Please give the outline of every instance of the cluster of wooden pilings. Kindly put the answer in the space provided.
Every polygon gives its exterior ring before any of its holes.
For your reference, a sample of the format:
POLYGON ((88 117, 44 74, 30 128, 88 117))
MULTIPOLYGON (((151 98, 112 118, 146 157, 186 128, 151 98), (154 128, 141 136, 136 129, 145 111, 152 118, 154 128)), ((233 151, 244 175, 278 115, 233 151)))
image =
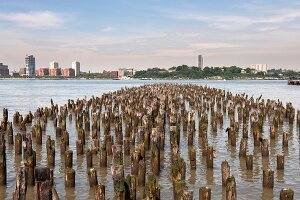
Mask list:
MULTIPOLYGON (((228 145, 234 147, 239 144, 239 156, 245 163, 248 170, 253 170, 253 156, 249 150, 249 143, 253 142, 254 147, 260 148, 262 157, 269 157, 269 142, 280 137, 279 128, 285 121, 291 125, 295 123, 300 127, 300 111, 296 112, 291 103, 284 105, 279 101, 250 98, 244 94, 233 95, 231 92, 204 86, 169 84, 156 84, 123 89, 103 95, 99 97, 74 101, 70 100, 63 106, 59 107, 51 101, 51 106, 37 109, 33 115, 31 112, 23 117, 19 112, 15 112, 12 123, 8 121, 8 111, 4 109, 1 123, 0 152, 0 186, 6 185, 7 178, 6 153, 6 145, 14 145, 15 155, 23 155, 23 163, 16 171, 16 187, 12 199, 25 199, 27 186, 36 186, 36 199, 58 199, 53 174, 56 165, 55 158, 59 153, 64 160, 65 168, 65 187, 76 187, 76 172, 73 168, 73 158, 75 153, 86 158, 86 168, 89 186, 94 189, 95 199, 99 200, 106 199, 106 187, 114 187, 114 199, 137 199, 137 188, 143 188, 140 195, 144 199, 161 199, 160 188, 158 181, 161 175, 161 156, 165 151, 165 145, 170 145, 171 165, 169 174, 173 187, 173 198, 187 200, 194 199, 194 193, 199 192, 199 199, 210 200, 213 192, 207 185, 200 186, 198 191, 193 191, 187 186, 186 179, 187 165, 194 171, 197 167, 197 159, 206 158, 206 169, 214 169, 214 160, 218 146, 213 146, 208 139, 208 134, 215 134, 223 124, 224 118, 228 117, 230 126, 226 129, 227 134, 223 133, 228 139, 228 145), (47 166, 37 166, 36 154, 32 143, 34 138, 37 146, 43 144, 43 134, 47 133, 46 126, 49 121, 53 122, 56 138, 47 137, 46 141, 47 159, 47 166), (112 185, 105 185, 97 180, 96 164, 103 168, 111 167, 112 185), (131 174, 124 175, 124 156, 131 156, 131 174), (69 149, 70 141, 70 134, 77 134, 76 147, 76 153, 69 149), (68 132, 66 123, 74 119, 76 126, 76 132, 68 132), (201 140, 201 155, 197 155, 197 148, 194 143, 196 133, 201 140), (189 166, 181 153, 182 146, 188 147, 189 166), (267 119, 269 123, 269 136, 263 131, 267 119), (183 133, 186 133, 187 145, 182 144, 183 133), (99 163, 94 163, 93 155, 99 156, 99 163), (13 126, 17 127, 20 133, 13 134, 13 126), (55 149, 55 143, 59 144, 61 150, 55 149), (238 135, 242 134, 241 142, 237 141, 238 135), (166 133, 171 140, 166 144, 166 133), (88 136, 91 142, 87 143, 88 136), (147 152, 151 157, 146 157, 147 152), (112 163, 107 162, 112 159, 112 163)), ((225 160, 221 163, 222 185, 226 190, 226 200, 234 200, 238 198, 237 183, 235 174, 231 174, 229 162, 225 160)), ((263 170, 262 179, 262 187, 272 189, 274 185, 274 169, 268 167, 263 170)), ((294 193, 292 189, 284 188, 278 195, 282 200, 293 199, 294 193)), ((277 154, 277 170, 285 170, 285 155, 277 154)), ((290 133, 283 132, 282 137, 282 148, 288 148, 290 133)))

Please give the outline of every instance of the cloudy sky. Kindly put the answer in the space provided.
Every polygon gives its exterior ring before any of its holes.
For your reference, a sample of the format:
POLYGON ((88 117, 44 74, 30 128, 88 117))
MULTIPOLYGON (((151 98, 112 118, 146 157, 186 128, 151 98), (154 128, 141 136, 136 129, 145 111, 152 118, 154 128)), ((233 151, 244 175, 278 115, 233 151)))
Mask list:
POLYGON ((203 54, 205 66, 220 66, 237 65, 243 67, 258 63, 266 63, 270 67, 300 69, 300 0, 212 0, 208 1, 196 0, 111 0, 107 1, 43 0, 21 0, 9 1, 0 0, 0 61, 9 65, 12 70, 24 66, 24 58, 26 54, 32 54, 36 57, 37 67, 48 67, 51 60, 58 61, 61 67, 70 67, 73 60, 80 60, 83 70, 99 71, 116 69, 120 67, 134 67, 138 69, 152 67, 163 67, 167 68, 183 64, 197 65, 197 54, 203 54))

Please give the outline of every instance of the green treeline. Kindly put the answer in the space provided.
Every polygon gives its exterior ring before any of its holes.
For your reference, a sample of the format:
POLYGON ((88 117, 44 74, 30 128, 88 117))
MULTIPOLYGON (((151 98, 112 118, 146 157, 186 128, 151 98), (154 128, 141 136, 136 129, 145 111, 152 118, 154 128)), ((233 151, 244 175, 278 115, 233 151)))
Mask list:
POLYGON ((248 79, 255 78, 275 78, 282 79, 290 77, 300 77, 300 72, 296 72, 291 70, 287 71, 280 70, 274 69, 270 70, 269 69, 267 73, 263 72, 259 72, 255 73, 255 71, 249 68, 243 69, 239 67, 235 66, 225 67, 206 67, 202 70, 197 67, 190 67, 186 65, 182 65, 177 67, 173 67, 167 70, 166 69, 154 68, 138 71, 135 73, 134 78, 153 78, 164 79, 162 78, 170 79, 174 78, 191 79, 202 79, 206 78, 213 79, 241 79, 250 78, 248 79))

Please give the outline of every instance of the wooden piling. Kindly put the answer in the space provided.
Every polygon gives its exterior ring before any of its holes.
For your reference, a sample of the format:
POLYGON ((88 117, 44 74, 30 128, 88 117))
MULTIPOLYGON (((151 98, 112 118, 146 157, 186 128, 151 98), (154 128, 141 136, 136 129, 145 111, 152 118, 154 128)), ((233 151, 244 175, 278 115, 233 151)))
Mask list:
POLYGON ((272 171, 269 167, 268 169, 264 169, 263 172, 263 187, 266 188, 272 188, 273 190, 274 184, 274 171, 272 171))
POLYGON ((208 187, 200 187, 199 190, 199 200, 211 200, 211 189, 208 187))
POLYGON ((281 190, 280 193, 280 200, 293 200, 294 198, 294 192, 293 190, 288 188, 285 188, 281 190))

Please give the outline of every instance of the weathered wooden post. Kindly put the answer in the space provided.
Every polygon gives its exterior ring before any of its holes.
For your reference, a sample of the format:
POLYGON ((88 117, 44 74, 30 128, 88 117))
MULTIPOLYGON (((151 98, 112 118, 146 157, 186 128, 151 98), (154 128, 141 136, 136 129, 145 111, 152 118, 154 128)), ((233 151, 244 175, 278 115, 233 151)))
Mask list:
POLYGON ((65 186, 68 187, 75 187, 75 170, 71 168, 66 168, 65 171, 65 186))
POLYGON ((7 174, 6 157, 6 149, 4 135, 1 136, 1 133, 0 136, 1 137, 3 138, 0 138, 0 186, 6 185, 7 183, 7 174))
POLYGON ((103 200, 107 199, 105 197, 105 185, 99 184, 95 189, 95 200, 103 200))
POLYGON ((91 150, 89 149, 87 149, 86 154, 86 161, 87 169, 94 167, 93 166, 93 155, 91 150))
POLYGON ((145 180, 146 168, 146 164, 144 160, 140 160, 139 162, 138 173, 138 185, 141 186, 145 186, 145 180))
POLYGON ((126 198, 130 198, 132 200, 136 200, 136 186, 137 188, 136 176, 134 175, 130 175, 128 174, 126 178, 126 183, 128 188, 129 186, 129 194, 126 194, 126 198))
POLYGON ((52 200, 52 186, 50 182, 50 168, 46 167, 36 167, 35 169, 35 173, 36 191, 36 199, 39 200, 52 200))
POLYGON ((68 150, 66 151, 65 152, 65 168, 72 168, 73 166, 73 151, 72 150, 68 150))
POLYGON ((55 142, 53 139, 52 141, 49 135, 46 142, 47 156, 48 165, 53 166, 55 166, 55 142))
POLYGON ((268 169, 264 169, 263 172, 263 187, 266 188, 272 188, 273 190, 274 184, 274 171, 269 168, 268 169))
POLYGON ((246 166, 247 170, 252 170, 253 168, 253 155, 246 155, 246 166))
POLYGON ((22 135, 20 133, 16 133, 18 134, 15 136, 15 155, 21 155, 22 153, 22 135))
POLYGON ((27 176, 26 172, 25 167, 20 167, 18 170, 16 178, 16 185, 15 190, 13 194, 13 200, 24 200, 26 199, 27 185, 27 176))
POLYGON ((12 122, 8 122, 7 125, 7 136, 8 144, 14 144, 13 133, 13 131, 12 122))
POLYGON ((269 155, 269 143, 268 139, 262 139, 261 146, 261 151, 262 157, 268 157, 269 155))
POLYGON ((282 143, 283 147, 288 147, 288 133, 286 132, 283 133, 282 143))
POLYGON ((82 142, 82 140, 76 140, 76 151, 77 155, 82 155, 84 150, 83 146, 84 146, 82 142))
POLYGON ((226 182, 227 182, 226 185, 226 200, 237 200, 237 197, 236 184, 234 176, 232 176, 228 178, 226 182))
POLYGON ((101 146, 100 155, 100 167, 107 167, 107 153, 105 144, 101 146))
POLYGON ((284 162, 285 158, 284 155, 277 155, 277 170, 284 170, 284 164, 285 160, 284 162))
POLYGON ((230 176, 230 167, 227 161, 225 161, 227 160, 223 161, 221 165, 222 181, 222 186, 226 186, 227 182, 227 180, 230 176))
POLYGON ((98 185, 97 172, 95 168, 91 168, 89 169, 88 170, 88 175, 89 183, 90 187, 94 187, 98 185))
POLYGON ((189 150, 190 164, 191 169, 196 169, 196 151, 194 147, 191 147, 189 150))
POLYGON ((213 147, 211 146, 210 145, 207 149, 207 153, 206 160, 207 168, 212 169, 213 167, 213 147))
POLYGON ((199 190, 199 200, 211 200, 211 189, 208 187, 200 187, 199 190))
POLYGON ((240 157, 246 157, 247 145, 247 138, 242 138, 240 144, 239 158, 240 157))
POLYGON ((126 191, 125 190, 125 184, 124 173, 123 166, 121 165, 113 165, 111 169, 113 181, 114 189, 114 200, 125 200, 126 191))
POLYGON ((280 200, 293 200, 294 198, 294 192, 293 190, 288 188, 285 188, 281 190, 280 193, 280 200))

